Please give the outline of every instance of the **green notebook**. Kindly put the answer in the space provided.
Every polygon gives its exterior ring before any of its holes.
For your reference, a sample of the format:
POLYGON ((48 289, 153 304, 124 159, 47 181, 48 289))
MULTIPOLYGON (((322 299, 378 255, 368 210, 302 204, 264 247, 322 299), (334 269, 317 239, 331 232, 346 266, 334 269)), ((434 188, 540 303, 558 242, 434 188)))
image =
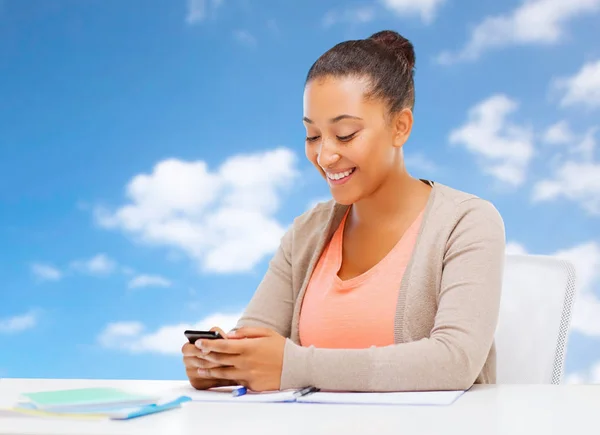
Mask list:
POLYGON ((142 405, 155 402, 158 398, 128 392, 115 388, 104 387, 102 388, 87 388, 47 391, 21 394, 22 396, 30 400, 32 405, 39 409, 50 410, 58 410, 62 408, 92 408, 98 406, 103 407, 107 405, 113 405, 117 406, 128 405, 142 405))

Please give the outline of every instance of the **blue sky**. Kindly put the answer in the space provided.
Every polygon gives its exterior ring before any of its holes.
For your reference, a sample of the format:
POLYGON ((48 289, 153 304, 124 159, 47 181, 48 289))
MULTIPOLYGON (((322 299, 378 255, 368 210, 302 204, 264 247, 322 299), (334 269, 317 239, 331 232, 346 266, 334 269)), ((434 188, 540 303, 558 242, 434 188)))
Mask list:
POLYGON ((363 38, 381 29, 395 29, 413 41, 417 53, 415 128, 405 151, 410 172, 492 200, 504 217, 510 251, 560 255, 572 260, 580 272, 580 287, 567 361, 568 382, 600 382, 600 156, 597 149, 600 105, 600 57, 599 0, 485 2, 448 0, 369 0, 353 2, 219 0, 105 2, 4 0, 0 2, 0 303, 0 377, 184 378, 179 352, 185 326, 230 326, 252 295, 286 226, 315 201, 328 198, 328 188, 303 155, 302 88, 306 71, 319 55, 342 39, 363 38))

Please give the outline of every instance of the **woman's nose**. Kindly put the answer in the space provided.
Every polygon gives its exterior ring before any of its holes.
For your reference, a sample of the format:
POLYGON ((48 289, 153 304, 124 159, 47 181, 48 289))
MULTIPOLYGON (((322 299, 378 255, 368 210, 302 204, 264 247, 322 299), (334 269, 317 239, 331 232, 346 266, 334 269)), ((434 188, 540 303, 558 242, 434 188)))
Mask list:
POLYGON ((319 165, 323 168, 327 168, 333 165, 339 161, 340 156, 334 146, 328 146, 327 141, 322 141, 320 149, 318 152, 317 161, 319 165))

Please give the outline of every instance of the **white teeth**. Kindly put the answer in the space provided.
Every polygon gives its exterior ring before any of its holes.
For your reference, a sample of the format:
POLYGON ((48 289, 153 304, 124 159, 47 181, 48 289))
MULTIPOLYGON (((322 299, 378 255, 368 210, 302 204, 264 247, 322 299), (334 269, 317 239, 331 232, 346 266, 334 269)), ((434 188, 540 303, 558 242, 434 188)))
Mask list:
POLYGON ((334 173, 336 174, 327 173, 327 177, 336 181, 344 178, 350 175, 354 170, 355 169, 353 169, 340 173, 334 173))

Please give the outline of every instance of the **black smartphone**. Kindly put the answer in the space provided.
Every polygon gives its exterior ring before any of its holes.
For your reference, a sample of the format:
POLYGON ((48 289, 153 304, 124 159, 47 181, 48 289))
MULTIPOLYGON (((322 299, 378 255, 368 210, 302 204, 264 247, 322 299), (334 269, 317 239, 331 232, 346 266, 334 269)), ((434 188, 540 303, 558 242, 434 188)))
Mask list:
POLYGON ((214 331, 209 331, 189 330, 185 330, 184 334, 190 343, 194 344, 196 340, 201 339, 221 339, 223 338, 218 332, 214 331))

